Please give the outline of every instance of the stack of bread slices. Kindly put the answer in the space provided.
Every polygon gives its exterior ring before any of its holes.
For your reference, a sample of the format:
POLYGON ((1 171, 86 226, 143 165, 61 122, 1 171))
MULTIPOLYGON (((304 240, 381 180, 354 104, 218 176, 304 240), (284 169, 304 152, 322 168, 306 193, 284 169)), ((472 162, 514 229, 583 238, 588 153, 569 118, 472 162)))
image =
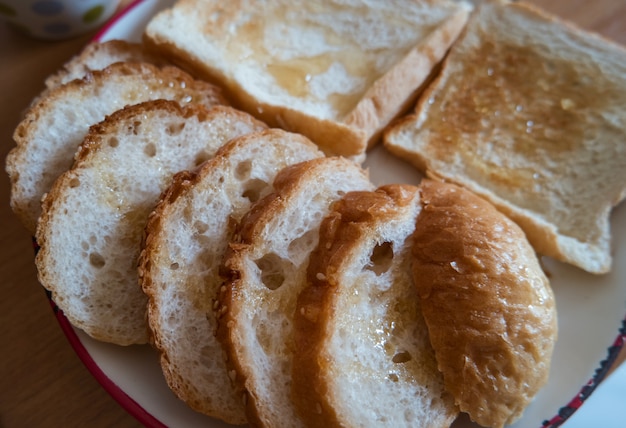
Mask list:
POLYGON ((36 261, 40 281, 68 319, 93 338, 124 346, 150 343, 159 354, 164 377, 172 391, 194 410, 232 424, 259 426, 450 426, 461 411, 483 426, 501 427, 518 419, 547 380, 557 333, 556 301, 536 253, 546 254, 598 274, 610 269, 608 213, 626 194, 625 151, 615 140, 626 135, 625 118, 614 109, 626 96, 626 53, 620 48, 525 5, 501 0, 484 0, 478 6, 453 1, 316 2, 269 0, 264 3, 182 0, 150 21, 142 43, 115 41, 92 44, 50 79, 15 131, 16 148, 8 155, 6 167, 12 183, 11 206, 40 245, 36 261), (425 177, 419 184, 373 182, 363 162, 381 138, 387 150, 414 163, 425 177), (584 97, 568 92, 561 69, 582 85, 590 75, 614 93, 599 106, 587 103, 594 89, 587 84, 584 97), (602 145, 594 154, 610 164, 599 169, 585 153, 592 144, 602 145), (603 189, 583 191, 576 183, 589 177, 603 189), (572 138, 566 149, 557 145, 559 126, 572 138), (600 78, 583 54, 606 66, 600 78), (538 74, 530 83, 515 73, 518 68, 538 74), (529 83, 541 101, 522 98, 529 83), (591 127, 580 135, 572 115, 591 127), (593 193, 593 207, 581 203, 593 193), (549 62, 543 72, 534 65, 549 62))

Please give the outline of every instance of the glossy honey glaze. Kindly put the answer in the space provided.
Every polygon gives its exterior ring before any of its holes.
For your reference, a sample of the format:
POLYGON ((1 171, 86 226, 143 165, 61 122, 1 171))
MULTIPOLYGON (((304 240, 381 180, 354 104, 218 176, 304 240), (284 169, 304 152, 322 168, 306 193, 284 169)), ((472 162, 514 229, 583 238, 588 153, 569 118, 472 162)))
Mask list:
MULTIPOLYGON (((615 106, 614 95, 620 92, 618 84, 591 60, 583 64, 560 58, 557 52, 548 52, 545 47, 531 43, 494 42, 484 33, 479 36, 482 42, 459 53, 459 60, 466 64, 455 71, 449 71, 443 89, 429 95, 425 101, 437 113, 428 115, 421 127, 437 137, 430 138, 428 150, 449 163, 484 187, 520 206, 554 216, 562 207, 549 202, 557 192, 559 198, 573 197, 579 189, 561 181, 566 166, 570 169, 588 168, 581 176, 588 180, 590 167, 602 162, 608 168, 620 169, 614 163, 623 161, 623 156, 606 150, 608 145, 598 141, 596 135, 602 134, 604 138, 623 138, 623 132, 610 116, 615 106), (594 147, 599 143, 603 145, 601 150, 594 147)), ((582 224, 563 224, 564 232, 577 237, 582 224)), ((602 181, 603 191, 614 193, 620 182, 602 181)), ((568 218, 567 213, 562 212, 563 220, 568 218)), ((455 62, 453 50, 450 60, 455 62)))

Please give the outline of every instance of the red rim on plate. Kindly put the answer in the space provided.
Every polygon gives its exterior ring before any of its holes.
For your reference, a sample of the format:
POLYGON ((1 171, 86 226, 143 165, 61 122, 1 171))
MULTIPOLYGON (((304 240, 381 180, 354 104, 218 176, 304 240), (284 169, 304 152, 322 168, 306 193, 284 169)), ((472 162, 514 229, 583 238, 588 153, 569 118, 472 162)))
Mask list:
MULTIPOLYGON (((68 341, 80 359, 92 375, 102 386, 127 412, 138 420, 143 425, 150 428, 165 428, 166 426, 133 399, 104 373, 93 359, 81 341, 76 332, 61 310, 56 305, 51 298, 50 293, 46 292, 57 320, 68 341)), ((581 387, 579 392, 565 405, 560 408, 555 416, 545 420, 539 428, 557 428, 569 419, 584 403, 587 399, 606 377, 613 366, 618 356, 623 349, 626 341, 626 316, 622 321, 615 339, 608 349, 606 358, 600 362, 592 377, 581 387)), ((93 40, 98 41, 102 39, 118 21, 140 4, 147 0, 135 0, 113 17, 95 36, 93 40)), ((37 245, 33 240, 36 252, 37 245)))
POLYGON ((560 426, 582 406, 585 401, 606 377, 611 368, 612 368, 626 341, 626 316, 622 321, 621 326, 618 331, 618 334, 612 345, 609 347, 606 359, 602 360, 599 366, 595 371, 591 379, 582 387, 577 395, 566 405, 560 408, 556 416, 543 422, 541 428, 555 428, 560 426))
POLYGON ((92 375, 102 386, 126 411, 137 419, 142 425, 152 428, 166 428, 166 426, 147 411, 127 394, 104 373, 93 359, 82 343, 71 324, 49 296, 48 297, 56 318, 70 344, 81 361, 92 375))
POLYGON ((99 41, 109 32, 112 27, 116 25, 118 21, 133 9, 139 4, 144 2, 146 0, 133 0, 130 4, 123 9, 110 19, 96 34, 93 38, 93 41, 99 41))
MULTIPOLYGON (((148 428, 165 428, 166 426, 147 411, 129 396, 100 369, 84 346, 70 323, 51 298, 50 293, 46 292, 56 318, 75 352, 92 375, 113 398, 130 414, 148 428)), ((606 377, 624 346, 626 341, 626 319, 625 317, 613 343, 608 349, 607 357, 602 360, 589 381, 583 385, 577 395, 570 400, 567 404, 559 409, 557 414, 550 419, 543 422, 540 428, 556 428, 560 426, 580 408, 592 393, 606 377)))
MULTIPOLYGON (((44 289, 55 317, 72 348, 87 369, 95 379, 126 411, 137 419, 142 425, 152 428, 168 428, 164 424, 147 411, 133 399, 105 374, 91 356, 81 341, 68 319, 64 316, 63 312, 52 299, 50 292, 44 289)), ((33 245, 36 255, 39 247, 33 237, 33 245)))

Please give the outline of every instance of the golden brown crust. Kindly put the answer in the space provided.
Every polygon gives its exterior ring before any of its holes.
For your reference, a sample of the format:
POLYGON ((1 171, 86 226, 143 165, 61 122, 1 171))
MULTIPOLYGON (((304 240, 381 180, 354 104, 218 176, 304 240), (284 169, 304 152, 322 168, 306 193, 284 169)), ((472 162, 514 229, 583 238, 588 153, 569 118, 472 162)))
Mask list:
MULTIPOLYGON (((192 182, 198 177, 194 172, 186 171, 181 171, 173 176, 171 183, 162 193, 154 209, 148 216, 147 222, 142 236, 141 251, 137 263, 137 268, 140 286, 148 298, 148 326, 150 327, 151 323, 151 308, 154 298, 152 294, 153 284, 151 272, 151 259, 147 256, 158 249, 155 247, 160 243, 154 239, 162 228, 162 219, 165 212, 176 199, 187 191, 193 185, 192 182)), ((167 357, 157 335, 155 335, 153 330, 149 328, 149 343, 161 354, 160 357, 162 359, 167 357)), ((164 372, 164 376, 168 379, 168 384, 178 396, 180 391, 176 389, 177 382, 171 382, 172 372, 164 372)))
MULTIPOLYGON (((212 404, 208 404, 203 396, 196 391, 186 378, 180 374, 176 365, 170 362, 170 349, 163 345, 163 335, 151 327, 160 325, 158 309, 154 288, 151 265, 152 255, 159 252, 162 241, 157 238, 163 227, 163 218, 167 217, 175 201, 180 197, 185 195, 201 178, 200 171, 182 171, 175 174, 170 185, 164 190, 155 209, 150 214, 145 229, 144 237, 138 262, 138 273, 140 285, 148 298, 148 307, 147 311, 150 343, 160 355, 162 372, 171 391, 195 410, 224 420, 231 424, 240 425, 245 424, 245 417, 225 409, 221 412, 212 404)), ((202 302, 208 305, 211 302, 202 302)), ((211 383, 211 378, 206 380, 211 383)))
POLYGON ((415 47, 399 62, 383 76, 373 84, 352 112, 344 119, 344 123, 355 130, 359 130, 366 136, 368 149, 378 142, 383 131, 392 121, 408 111, 415 103, 417 98, 426 87, 448 49, 457 38, 463 29, 469 15, 468 10, 461 10, 446 20, 437 28, 421 43, 415 47))
POLYGON ((144 112, 152 112, 156 110, 168 112, 177 117, 181 117, 188 118, 192 116, 197 116, 202 122, 207 116, 209 109, 203 105, 199 104, 192 104, 181 106, 178 102, 162 99, 157 99, 123 107, 109 115, 102 121, 91 126, 87 134, 78 149, 75 155, 74 163, 83 161, 97 151, 112 130, 116 129, 119 125, 120 121, 126 121, 131 118, 137 117, 144 112))
POLYGON ((167 65, 168 62, 155 51, 148 49, 142 44, 119 39, 116 39, 103 42, 93 42, 89 44, 78 54, 65 63, 62 68, 45 79, 46 88, 51 89, 76 78, 80 78, 93 70, 92 63, 100 65, 104 62, 98 59, 107 58, 111 61, 109 65, 115 62, 147 62, 158 66, 167 65))
MULTIPOLYGON (((236 346, 231 337, 230 332, 231 324, 236 322, 236 317, 228 304, 234 300, 234 295, 241 287, 241 277, 239 271, 235 269, 231 269, 229 265, 223 265, 220 270, 220 274, 224 279, 224 284, 220 287, 216 308, 216 317, 217 321, 216 338, 221 343, 224 350, 225 361, 230 379, 231 379, 234 390, 242 397, 247 421, 250 426, 263 426, 261 419, 248 395, 246 387, 246 378, 241 374, 246 373, 245 368, 238 359, 228 356, 233 353, 236 346)), ((224 257, 225 260, 236 255, 233 251, 236 247, 231 245, 227 250, 224 257)))
POLYGON ((489 200, 521 227, 537 252, 597 274, 607 273, 611 268, 609 213, 612 207, 626 196, 623 180, 614 180, 615 175, 605 172, 622 168, 618 147, 609 142, 624 139, 616 135, 625 127, 606 124, 625 123, 619 100, 624 97, 624 47, 582 30, 528 3, 499 0, 481 2, 445 61, 441 75, 420 98, 413 114, 386 131, 385 145, 394 154, 409 161, 430 176, 441 177, 467 188, 489 200), (598 67, 603 69, 602 78, 597 73, 598 67), (590 151, 597 152, 592 160, 589 156, 590 151))
POLYGON ((295 344, 292 395, 295 404, 303 419, 313 426, 340 426, 339 419, 333 406, 328 401, 328 385, 325 378, 315 374, 326 373, 328 362, 319 356, 324 352, 323 345, 326 332, 324 325, 335 308, 327 302, 332 301, 332 293, 337 286, 336 279, 333 274, 338 266, 332 262, 348 251, 347 245, 357 240, 361 233, 359 229, 346 226, 340 210, 344 203, 338 202, 323 222, 320 229, 320 240, 317 248, 311 255, 307 275, 308 286, 298 295, 297 308, 294 314, 295 344), (324 271, 323 275, 317 274, 324 271))
POLYGON ((446 389, 453 394, 461 410, 469 413, 471 418, 482 425, 500 427, 517 419, 537 392, 546 383, 557 330, 555 302, 549 283, 521 229, 487 202, 473 194, 454 185, 425 180, 422 185, 423 210, 418 219, 413 250, 414 277, 440 370, 444 373, 446 389))
MULTIPOLYGON (((151 342, 160 355, 163 372, 169 386, 176 395, 197 411, 219 418, 229 423, 239 425, 246 422, 243 412, 235 411, 231 408, 219 408, 218 404, 206 401, 206 396, 198 392, 193 383, 179 372, 180 357, 176 355, 179 351, 163 344, 170 338, 163 330, 162 310, 161 305, 167 304, 157 287, 163 284, 163 279, 154 281, 151 264, 153 260, 158 263, 164 253, 168 252, 161 247, 167 246, 163 239, 163 229, 173 220, 172 213, 175 209, 174 205, 179 198, 189 198, 188 193, 191 191, 218 167, 223 164, 223 160, 249 142, 261 138, 268 138, 266 134, 276 130, 268 130, 266 125, 246 114, 228 107, 216 106, 206 112, 202 109, 198 111, 199 115, 211 117, 212 112, 223 110, 227 113, 230 121, 248 122, 256 130, 251 133, 238 136, 221 146, 212 158, 191 171, 182 171, 175 174, 169 186, 163 191, 155 208, 149 216, 145 230, 138 266, 140 282, 144 292, 148 297, 148 324, 151 328, 151 342)), ((210 313, 215 298, 212 287, 207 299, 198 299, 195 304, 204 306, 203 310, 210 313)), ((236 221, 231 217, 227 227, 233 231, 236 221)), ((219 390, 219 380, 210 380, 219 390)), ((232 391, 224 391, 224 397, 232 395, 232 391)), ((185 111, 196 109, 184 108, 185 111)), ((158 272, 159 266, 154 269, 158 272)))
MULTIPOLYGON (((157 51, 192 74, 216 83, 226 89, 229 98, 233 104, 255 116, 272 126, 303 134, 317 144, 328 156, 339 156, 356 157, 362 156, 367 148, 371 147, 379 141, 382 131, 392 120, 408 110, 414 103, 433 70, 441 60, 464 26, 470 13, 467 9, 461 7, 446 19, 387 72, 374 82, 354 108, 343 117, 331 119, 323 119, 285 105, 276 105, 260 102, 255 96, 244 89, 234 79, 212 64, 205 64, 189 52, 156 34, 144 34, 143 43, 152 50, 157 51)), ((220 10, 224 20, 232 19, 237 7, 233 7, 220 10)), ((181 9, 190 5, 181 5, 181 9)), ((180 13, 194 13, 187 11, 180 13)))
POLYGON ((367 230, 366 224, 393 216, 394 207, 408 204, 416 189, 409 185, 389 185, 381 187, 375 191, 356 191, 347 193, 344 197, 333 204, 331 211, 321 224, 318 247, 311 253, 307 274, 307 287, 299 294, 294 318, 295 342, 292 397, 302 417, 311 426, 341 426, 340 420, 333 405, 329 400, 327 379, 316 374, 327 373, 328 361, 323 357, 326 329, 325 324, 333 318, 331 314, 335 311, 333 295, 339 285, 337 276, 341 274, 340 270, 345 258, 367 230))
POLYGON ((143 42, 153 50, 158 51, 171 61, 195 76, 218 85, 226 90, 225 95, 234 106, 248 112, 272 127, 278 127, 305 135, 318 145, 327 155, 351 156, 363 153, 367 145, 367 135, 356 127, 345 124, 313 117, 296 110, 285 107, 269 105, 258 101, 253 97, 243 91, 225 76, 194 59, 188 54, 169 43, 165 43, 145 37, 143 42), (335 142, 341 141, 340 145, 335 142))
POLYGON ((279 196, 282 194, 287 194, 291 192, 290 188, 296 187, 300 185, 300 178, 305 170, 312 168, 312 165, 325 162, 325 157, 287 166, 280 171, 276 176, 273 183, 274 191, 255 203, 241 220, 237 231, 233 239, 233 243, 239 248, 247 245, 255 241, 261 232, 265 222, 263 219, 271 219, 276 211, 280 211, 286 202, 279 196))
POLYGON ((216 307, 217 328, 216 333, 217 340, 221 343, 225 351, 227 368, 235 389, 243 398, 247 420, 251 426, 266 426, 253 401, 249 396, 249 392, 246 386, 250 374, 244 363, 237 358, 228 357, 236 354, 239 347, 237 340, 231 333, 232 325, 237 323, 239 314, 242 309, 237 294, 243 287, 242 275, 245 271, 242 266, 243 255, 262 231, 263 219, 270 219, 286 202, 279 196, 290 186, 297 184, 297 178, 301 171, 309 167, 310 163, 318 160, 313 160, 305 163, 287 166, 281 170, 275 178, 273 183, 274 191, 255 203, 239 222, 223 257, 224 261, 220 267, 220 275, 223 279, 223 283, 218 293, 216 307))
MULTIPOLYGON (((116 82, 120 76, 144 76, 146 88, 163 86, 164 81, 176 87, 180 85, 191 100, 195 97, 202 96, 207 104, 216 105, 220 104, 224 105, 228 104, 220 88, 206 82, 195 80, 188 74, 176 67, 170 66, 158 67, 151 64, 138 62, 136 63, 115 63, 104 69, 90 72, 82 79, 72 81, 48 91, 31 105, 24 119, 16 128, 13 135, 16 144, 7 157, 6 167, 11 181, 11 207, 29 231, 34 234, 36 229, 37 218, 40 214, 40 201, 24 194, 28 189, 24 189, 25 184, 20 176, 25 170, 34 168, 29 162, 29 156, 35 156, 30 152, 34 146, 31 141, 38 133, 39 128, 47 126, 40 118, 54 111, 56 104, 62 105, 70 93, 74 99, 82 99, 86 102, 99 102, 92 99, 94 95, 93 88, 98 88, 100 83, 110 80, 116 82)), ((66 168, 71 166, 73 160, 63 157, 62 161, 56 160, 46 163, 45 168, 57 169, 56 163, 68 161, 66 168)), ((58 171, 46 170, 42 175, 56 175, 58 171)), ((65 146, 51 149, 65 151, 65 146)), ((131 100, 135 97, 132 91, 128 91, 131 100)), ((38 156, 44 158, 45 154, 38 152, 38 156)), ((48 160, 56 157, 48 155, 48 160)), ((38 193, 43 189, 37 189, 38 193)))
MULTIPOLYGON (((161 221, 165 213, 177 199, 191 189, 199 176, 194 172, 185 170, 177 173, 173 176, 170 185, 164 190, 155 206, 155 209, 149 214, 142 239, 141 250, 138 260, 138 274, 141 287, 149 299, 148 305, 150 308, 152 295, 152 280, 149 254, 157 250, 156 246, 158 243, 155 238, 162 228, 161 221)), ((154 332, 150 331, 150 342, 157 349, 162 350, 160 344, 155 342, 154 332)), ((150 316, 150 310, 147 315, 150 316)))
POLYGON ((264 426, 263 422, 252 399, 250 399, 248 390, 246 386, 248 373, 247 368, 239 359, 230 357, 235 354, 238 347, 237 339, 231 335, 232 324, 237 323, 237 317, 240 309, 237 304, 237 292, 242 289, 242 281, 241 256, 249 246, 258 232, 255 228, 258 219, 262 217, 269 204, 277 205, 280 201, 274 192, 256 202, 238 223, 233 226, 235 230, 223 257, 223 262, 219 268, 219 274, 223 279, 223 283, 216 296, 215 313, 217 323, 216 338, 223 346, 227 369, 234 388, 241 395, 244 405, 247 422, 252 426, 264 426))
MULTIPOLYGON (((367 174, 354 163, 343 158, 329 158, 321 157, 285 167, 278 173, 273 182, 273 192, 256 202, 242 219, 231 241, 224 257, 220 272, 224 279, 218 298, 217 311, 217 336, 228 356, 227 365, 236 386, 244 398, 249 424, 256 426, 276 426, 276 418, 289 418, 287 425, 294 426, 300 423, 292 403, 282 390, 287 385, 280 383, 279 400, 281 407, 279 415, 272 397, 267 395, 264 388, 278 388, 278 385, 267 386, 268 378, 252 355, 257 352, 270 355, 271 360, 277 359, 291 366, 292 355, 291 320, 284 337, 284 348, 275 339, 258 348, 250 343, 250 332, 258 327, 252 325, 251 312, 257 312, 260 319, 272 318, 267 307, 276 304, 272 310, 286 319, 291 319, 301 281, 281 285, 277 290, 269 292, 254 290, 256 270, 250 267, 250 261, 265 251, 264 242, 273 240, 266 226, 273 224, 275 218, 288 220, 284 215, 298 209, 305 209, 300 203, 300 196, 311 193, 322 195, 322 199, 314 200, 309 207, 316 206, 312 212, 324 215, 328 207, 326 197, 335 193, 323 182, 329 174, 337 174, 343 178, 340 182, 334 177, 328 178, 329 182, 345 191, 351 188, 370 188, 367 174), (251 305, 259 306, 251 311, 251 305)), ((286 239, 297 233, 288 229, 292 224, 286 222, 286 228, 279 231, 285 231, 286 239)), ((271 370, 281 377, 286 374, 281 366, 277 365, 271 370)), ((303 264, 298 264, 296 278, 304 275, 303 264)), ((317 221, 316 217, 311 217, 314 225, 317 221)), ((311 211, 301 213, 308 217, 311 211)))

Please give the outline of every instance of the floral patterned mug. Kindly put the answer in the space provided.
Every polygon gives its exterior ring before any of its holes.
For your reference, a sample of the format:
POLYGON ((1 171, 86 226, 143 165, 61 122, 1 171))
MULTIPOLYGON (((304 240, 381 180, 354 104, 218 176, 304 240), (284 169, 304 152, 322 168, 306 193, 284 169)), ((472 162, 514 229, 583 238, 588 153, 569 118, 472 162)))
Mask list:
POLYGON ((0 18, 22 32, 39 39, 60 40, 76 36, 97 28, 113 15, 117 9, 120 0, 0 0, 0 18))

